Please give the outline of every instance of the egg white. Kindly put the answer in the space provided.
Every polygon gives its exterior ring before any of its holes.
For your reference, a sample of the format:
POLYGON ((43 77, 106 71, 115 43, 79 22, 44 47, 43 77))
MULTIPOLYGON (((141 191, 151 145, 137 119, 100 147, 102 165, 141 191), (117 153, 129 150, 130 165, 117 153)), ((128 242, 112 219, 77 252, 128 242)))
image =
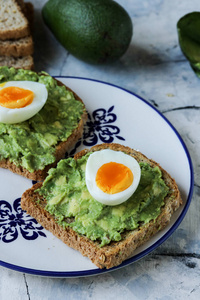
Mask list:
POLYGON ((126 201, 134 193, 137 188, 140 181, 141 174, 141 170, 139 165, 137 161, 131 156, 124 153, 125 152, 110 150, 112 149, 105 149, 92 153, 89 157, 86 164, 86 171, 85 175, 86 185, 91 196, 96 200, 106 205, 110 205, 111 206, 120 204, 126 201), (104 164, 109 162, 113 162, 120 163, 128 167, 132 171, 134 178, 133 183, 125 190, 121 192, 113 194, 109 194, 104 192, 97 186, 96 181, 96 175, 99 168, 104 164))
POLYGON ((13 86, 25 89, 30 90, 34 93, 34 98, 32 102, 28 105, 22 108, 15 108, 13 109, 4 107, 0 105, 0 122, 8 124, 12 124, 22 122, 29 119, 34 116, 34 115, 40 111, 46 102, 48 95, 48 93, 45 85, 41 83, 29 81, 9 81, 2 85, 2 87, 0 84, 0 90, 4 89, 4 88, 13 86))

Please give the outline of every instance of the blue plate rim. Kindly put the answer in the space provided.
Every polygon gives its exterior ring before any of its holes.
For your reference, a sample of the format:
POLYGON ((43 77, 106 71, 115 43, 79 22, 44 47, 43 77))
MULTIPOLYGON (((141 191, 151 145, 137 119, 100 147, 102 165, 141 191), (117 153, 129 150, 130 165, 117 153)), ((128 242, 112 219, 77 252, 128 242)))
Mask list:
POLYGON ((53 271, 37 270, 35 269, 22 267, 2 261, 0 261, 0 265, 7 268, 20 272, 28 274, 42 276, 46 277, 61 278, 78 277, 91 276, 113 271, 126 266, 142 258, 147 255, 158 247, 166 240, 167 240, 178 227, 183 220, 187 212, 191 202, 193 193, 194 185, 194 174, 192 160, 189 152, 184 141, 176 129, 166 117, 157 109, 153 105, 143 98, 133 92, 114 84, 100 80, 83 77, 71 76, 51 76, 59 80, 63 78, 84 80, 91 81, 111 86, 119 89, 134 96, 149 106, 159 114, 166 122, 171 128, 174 132, 178 138, 185 152, 188 161, 190 172, 190 187, 188 196, 183 210, 173 225, 159 240, 149 247, 143 251, 128 259, 118 266, 110 269, 96 269, 77 271, 65 271, 67 272, 53 271))

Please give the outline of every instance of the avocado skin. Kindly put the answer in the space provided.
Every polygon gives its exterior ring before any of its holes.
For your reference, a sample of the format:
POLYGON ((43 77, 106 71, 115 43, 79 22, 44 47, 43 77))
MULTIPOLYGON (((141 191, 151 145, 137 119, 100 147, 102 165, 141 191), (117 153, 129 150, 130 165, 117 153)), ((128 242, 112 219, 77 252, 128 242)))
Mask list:
POLYGON ((73 55, 78 58, 89 63, 98 64, 114 62, 125 53, 131 41, 133 31, 133 27, 131 19, 126 11, 117 3, 111 0, 49 0, 44 6, 42 10, 42 14, 44 21, 60 43, 73 55))

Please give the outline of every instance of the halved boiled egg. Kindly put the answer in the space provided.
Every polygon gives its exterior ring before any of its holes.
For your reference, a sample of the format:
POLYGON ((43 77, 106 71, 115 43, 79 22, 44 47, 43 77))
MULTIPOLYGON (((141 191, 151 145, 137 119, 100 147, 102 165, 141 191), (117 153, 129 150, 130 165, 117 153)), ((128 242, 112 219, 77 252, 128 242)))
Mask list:
POLYGON ((102 203, 106 205, 117 205, 122 203, 126 201, 133 194, 137 187, 140 181, 141 174, 141 170, 139 165, 137 161, 131 156, 120 151, 116 151, 109 149, 105 149, 92 153, 89 157, 86 164, 86 184, 89 192, 93 198, 102 203))
POLYGON ((33 117, 36 113, 40 111, 46 102, 48 95, 48 93, 45 85, 41 83, 29 81, 11 81, 0 84, 0 122, 4 123, 11 124, 22 122, 33 117))

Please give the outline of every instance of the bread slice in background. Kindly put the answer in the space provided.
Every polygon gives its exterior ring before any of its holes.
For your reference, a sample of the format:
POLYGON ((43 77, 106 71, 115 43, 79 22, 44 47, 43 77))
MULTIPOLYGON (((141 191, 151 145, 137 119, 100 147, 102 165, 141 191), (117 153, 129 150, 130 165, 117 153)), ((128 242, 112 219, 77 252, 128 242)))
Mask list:
POLYGON ((34 64, 33 57, 30 55, 26 56, 17 57, 9 56, 0 56, 0 66, 4 66, 13 67, 17 69, 22 69, 20 68, 32 70, 34 69, 34 64))
POLYGON ((3 40, 12 39, 16 39, 24 37, 30 34, 30 30, 28 21, 26 17, 25 17, 19 4, 14 0, 0 0, 0 39, 3 40))
POLYGON ((154 161, 149 159, 140 152, 118 144, 103 144, 101 145, 97 145, 88 150, 88 148, 76 154, 74 158, 79 159, 90 151, 97 151, 108 148, 117 151, 121 151, 134 157, 139 162, 146 162, 152 167, 158 166, 162 173, 162 177, 169 189, 170 193, 164 198, 164 204, 161 209, 161 213, 156 219, 151 221, 146 224, 141 224, 136 230, 125 231, 122 235, 122 240, 117 242, 111 242, 111 243, 100 248, 100 242, 90 240, 85 236, 79 234, 69 227, 64 228, 56 222, 56 218, 47 211, 45 209, 47 202, 36 190, 42 186, 42 182, 36 184, 31 188, 24 192, 21 199, 21 208, 33 217, 45 228, 51 232, 69 246, 79 251, 83 256, 87 256, 98 268, 106 268, 108 269, 119 265, 124 261, 134 255, 135 249, 137 248, 146 242, 154 235, 161 230, 164 229, 169 222, 173 214, 179 207, 182 203, 180 192, 174 179, 154 161))
POLYGON ((28 36, 23 38, 15 40, 3 40, 5 41, 0 40, 0 56, 1 56, 22 57, 30 55, 32 55, 34 51, 33 39, 32 36, 28 36))
POLYGON ((6 1, 0 0, 0 13, 1 11, 0 20, 1 20, 0 25, 0 66, 7 66, 17 68, 21 68, 33 70, 34 68, 34 61, 33 57, 34 49, 33 37, 32 36, 33 28, 34 8, 31 2, 26 3, 22 0, 10 0, 6 1), (22 36, 17 33, 20 27, 28 29, 23 31, 24 32, 22 36))

